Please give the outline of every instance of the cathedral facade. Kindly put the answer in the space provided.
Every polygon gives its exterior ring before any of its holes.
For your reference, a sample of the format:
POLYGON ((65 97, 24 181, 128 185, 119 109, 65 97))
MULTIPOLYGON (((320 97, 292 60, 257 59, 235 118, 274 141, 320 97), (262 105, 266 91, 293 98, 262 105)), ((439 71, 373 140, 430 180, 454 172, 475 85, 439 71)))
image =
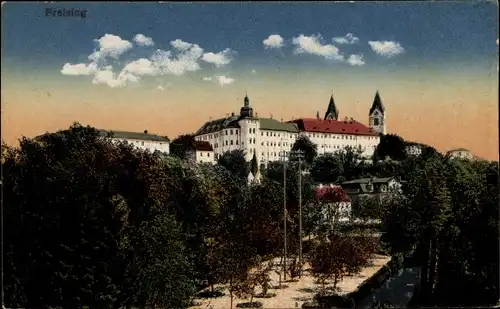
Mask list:
POLYGON ((323 119, 319 117, 319 111, 316 118, 301 118, 288 121, 279 121, 275 119, 258 117, 251 106, 249 99, 246 95, 239 115, 232 114, 226 117, 206 122, 195 134, 195 140, 208 142, 213 148, 215 160, 225 152, 240 149, 244 150, 247 161, 251 160, 254 155, 261 164, 287 158, 296 139, 300 136, 306 136, 317 145, 318 155, 339 151, 349 146, 360 150, 363 157, 370 159, 380 141, 380 134, 386 134, 386 111, 379 94, 377 91, 368 116, 368 126, 354 120, 346 118, 339 120, 339 113, 332 95, 323 119))

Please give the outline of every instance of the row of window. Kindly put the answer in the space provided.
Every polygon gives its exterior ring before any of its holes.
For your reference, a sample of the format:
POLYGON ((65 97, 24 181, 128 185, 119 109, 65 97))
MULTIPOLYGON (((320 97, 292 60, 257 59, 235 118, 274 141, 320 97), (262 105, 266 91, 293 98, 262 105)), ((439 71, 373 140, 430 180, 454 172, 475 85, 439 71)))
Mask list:
MULTIPOLYGON (((355 140, 359 139, 368 140, 373 140, 378 137, 372 136, 368 136, 338 135, 334 135, 327 133, 305 133, 306 136, 314 138, 319 138, 342 139, 346 139, 355 140)), ((272 132, 266 131, 265 136, 272 137, 278 137, 289 138, 296 138, 296 135, 292 134, 272 132)), ((198 138, 204 141, 219 137, 219 133, 205 135, 198 138)), ((224 131, 226 135, 238 135, 239 132, 238 129, 229 129, 224 131)), ((249 134, 255 134, 255 128, 249 128, 249 134)), ((261 131, 261 136, 264 136, 264 131, 261 131)))

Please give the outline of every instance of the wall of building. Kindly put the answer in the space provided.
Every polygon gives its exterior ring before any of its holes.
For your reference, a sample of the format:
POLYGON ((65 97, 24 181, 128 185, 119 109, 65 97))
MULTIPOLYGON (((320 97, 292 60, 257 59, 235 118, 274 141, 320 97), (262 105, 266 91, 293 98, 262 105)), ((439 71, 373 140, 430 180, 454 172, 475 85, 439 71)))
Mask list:
POLYGON ((204 151, 196 150, 195 155, 197 164, 198 163, 209 163, 213 164, 215 163, 215 159, 214 157, 215 155, 213 151, 204 151))
POLYGON ((300 135, 307 136, 311 141, 317 145, 318 155, 329 153, 333 153, 344 149, 349 146, 356 149, 360 148, 362 151, 361 155, 366 158, 370 158, 373 154, 380 141, 380 136, 370 136, 360 135, 305 132, 296 133, 294 132, 276 131, 260 129, 260 124, 258 120, 248 119, 242 119, 240 122, 240 128, 228 128, 217 132, 196 136, 195 139, 199 141, 207 141, 212 145, 216 159, 225 152, 241 149, 245 150, 247 161, 251 160, 255 151, 258 161, 262 164, 269 162, 281 160, 280 155, 283 151, 289 153, 296 140, 300 135))
POLYGON ((113 141, 118 142, 126 142, 141 150, 147 150, 151 152, 153 152, 156 150, 163 152, 168 154, 170 151, 169 144, 170 143, 165 141, 165 142, 146 140, 125 139, 123 138, 112 138, 113 141))

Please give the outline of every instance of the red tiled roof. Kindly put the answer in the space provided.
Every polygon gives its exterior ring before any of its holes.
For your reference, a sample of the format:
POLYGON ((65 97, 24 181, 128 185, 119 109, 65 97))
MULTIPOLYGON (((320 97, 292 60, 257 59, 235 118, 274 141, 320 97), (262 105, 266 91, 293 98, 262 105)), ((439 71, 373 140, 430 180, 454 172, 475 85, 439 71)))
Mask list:
POLYGON ((346 192, 342 187, 338 186, 318 186, 315 190, 315 196, 318 202, 351 202, 351 200, 346 192))
POLYGON ((378 134, 373 131, 362 123, 355 121, 324 120, 320 119, 308 118, 303 118, 290 121, 296 123, 301 131, 311 132, 330 133, 341 134, 364 135, 376 136, 378 134))
POLYGON ((194 148, 199 151, 213 151, 213 149, 210 143, 206 141, 194 141, 194 148))

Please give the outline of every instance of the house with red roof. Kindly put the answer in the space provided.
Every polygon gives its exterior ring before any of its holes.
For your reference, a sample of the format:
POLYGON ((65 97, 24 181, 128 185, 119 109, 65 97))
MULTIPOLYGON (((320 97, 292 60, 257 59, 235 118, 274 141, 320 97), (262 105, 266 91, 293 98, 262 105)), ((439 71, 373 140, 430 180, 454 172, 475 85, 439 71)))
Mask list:
POLYGON ((329 185, 323 185, 321 184, 316 187, 315 194, 316 202, 322 207, 322 211, 326 219, 332 223, 345 222, 349 221, 351 216, 352 205, 351 200, 349 196, 345 190, 340 186, 331 184, 329 185))

